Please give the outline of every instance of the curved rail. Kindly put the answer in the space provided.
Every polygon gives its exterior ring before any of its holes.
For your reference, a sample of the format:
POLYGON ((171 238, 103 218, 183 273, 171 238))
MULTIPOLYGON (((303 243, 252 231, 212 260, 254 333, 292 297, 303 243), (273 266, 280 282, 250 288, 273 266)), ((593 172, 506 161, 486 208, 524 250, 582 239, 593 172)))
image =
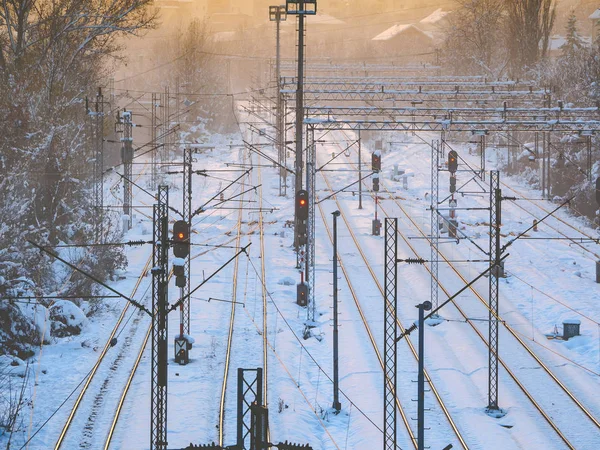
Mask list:
MULTIPOLYGON (((596 426, 600 428, 600 423, 549 369, 541 360, 524 342, 501 317, 496 317, 511 334, 536 361, 553 380, 577 406, 596 426)), ((509 368, 503 359, 499 358, 500 363, 524 394, 566 445, 570 448, 574 449, 574 447, 550 417, 542 408, 532 395, 509 368)), ((427 236, 394 196, 390 195, 390 199, 398 206, 404 215, 425 239, 427 236)), ((473 323, 468 318, 467 314, 453 301, 452 303, 463 317, 468 324, 472 327, 483 342, 489 347, 487 341, 483 335, 473 323)), ((467 284, 468 282, 453 264, 440 252, 439 254, 457 275, 463 283, 467 284)), ((485 307, 489 311, 489 306, 482 296, 471 285, 470 289, 485 307)), ((421 257, 404 234, 399 233, 403 240, 412 251, 416 257, 421 257)), ((440 289, 449 297, 451 296, 450 292, 439 282, 440 289)), ((381 202, 379 202, 379 208, 387 215, 385 208, 381 202)), ((387 193, 392 194, 382 182, 381 184, 387 193)), ((374 198, 372 192, 370 197, 374 198)), ((429 267, 425 266, 429 272, 429 267)))
MULTIPOLYGON (((129 310, 130 305, 128 302, 123 309, 116 323, 111 332, 103 349, 89 375, 86 382, 82 388, 73 406, 65 424, 59 436, 54 448, 56 450, 60 449, 77 411, 83 399, 83 398, 96 374, 109 348, 111 348, 111 341, 116 334, 118 329, 123 321, 127 311, 129 310)), ((152 260, 151 254, 148 260, 138 279, 130 297, 134 297, 143 279, 148 272, 150 268, 152 260)))
MULTIPOLYGON (((236 304, 232 302, 230 317, 230 322, 227 341, 227 346, 225 358, 224 372, 219 405, 218 434, 219 445, 223 447, 224 435, 225 405, 226 390, 229 372, 234 326, 236 304)), ((236 258, 234 263, 232 300, 236 302, 237 294, 238 275, 239 263, 239 258, 236 258)), ((238 231, 236 239, 236 247, 239 248, 242 234, 242 229, 243 209, 239 210, 237 227, 238 231)), ((242 190, 244 189, 245 181, 242 181, 242 190)), ((245 196, 241 196, 243 201, 245 196)))
MULTIPOLYGON (((113 439, 117 424, 128 393, 146 348, 149 339, 151 335, 151 323, 147 331, 133 366, 126 383, 120 395, 115 413, 111 422, 105 442, 102 450, 108 450, 113 439)), ((191 260, 193 260, 215 250, 217 248, 210 248, 191 257, 191 260)), ((223 243, 222 245, 227 245, 236 240, 236 236, 223 243)), ((172 270, 169 274, 169 280, 172 275, 172 270)))
MULTIPOLYGON (((440 395, 426 369, 424 373, 425 378, 449 423, 454 433, 464 449, 469 448, 458 427, 452 418, 440 395)), ((385 299, 384 290, 374 272, 360 245, 342 208, 335 195, 334 197, 338 208, 349 232, 358 250, 382 297, 385 299)), ((362 310, 343 264, 340 257, 340 265, 350 288, 355 302, 376 352, 383 370, 384 365, 378 349, 370 331, 362 310)), ((405 425, 411 437, 411 440, 416 449, 417 441, 403 410, 400 406, 397 393, 396 395, 397 405, 405 425)), ((407 338, 406 341, 416 361, 418 361, 418 353, 411 341, 407 338)), ((318 205, 329 235, 330 232, 322 211, 320 204, 318 205)), ((406 329, 398 319, 396 323, 403 333, 406 329)), ((333 190, 326 176, 321 172, 326 183, 329 189, 333 190)))
MULTIPOLYGON (((544 370, 565 393, 592 422, 600 429, 600 421, 593 416, 574 395, 568 389, 539 357, 525 343, 503 318, 499 315, 495 317, 504 327, 521 345, 527 352, 544 370)), ((424 238, 426 234, 410 216, 396 198, 389 197, 395 202, 402 212, 424 238)), ((440 251, 439 254, 442 258, 463 283, 468 284, 468 280, 463 276, 453 263, 450 262, 440 251)), ((489 305, 481 294, 473 286, 469 287, 473 293, 489 312, 489 305)), ((453 304, 465 319, 467 319, 466 315, 458 305, 453 300, 453 304)), ((403 239, 407 243, 416 256, 419 257, 416 251, 410 244, 404 235, 403 239)), ((440 287, 448 297, 452 294, 440 284, 440 287)), ((512 373, 500 358, 499 358, 504 368, 510 373, 512 373)), ((468 321, 474 330, 478 330, 471 321, 468 321)), ((485 338, 479 333, 478 333, 483 340, 487 344, 485 338)), ((380 204, 380 208, 385 212, 385 208, 380 204)), ((514 376, 513 380, 520 384, 514 376)), ((389 190, 384 186, 387 192, 391 194, 389 190)), ((532 397, 530 400, 535 401, 532 397)))
POLYGON ((264 405, 268 407, 268 386, 267 382, 268 378, 268 352, 269 346, 268 342, 267 303, 268 305, 267 296, 265 259, 264 238, 263 214, 262 210, 263 204, 262 177, 261 166, 259 162, 258 169, 258 185, 260 186, 258 190, 259 204, 259 220, 258 224, 260 237, 260 242, 262 289, 263 321, 262 337, 263 343, 263 389, 264 405))

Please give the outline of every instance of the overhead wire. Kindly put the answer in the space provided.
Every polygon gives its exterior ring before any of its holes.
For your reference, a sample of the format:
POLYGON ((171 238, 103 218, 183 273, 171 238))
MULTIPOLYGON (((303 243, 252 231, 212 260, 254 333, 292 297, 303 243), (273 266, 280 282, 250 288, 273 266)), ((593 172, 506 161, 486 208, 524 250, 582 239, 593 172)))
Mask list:
MULTIPOLYGON (((315 357, 310 352, 307 347, 303 344, 300 338, 295 331, 284 315, 269 291, 265 285, 266 292, 275 308, 278 314, 283 320, 288 329, 289 329, 300 346, 303 349, 319 370, 332 384, 333 380, 317 361, 315 357)), ((347 400, 351 404, 379 431, 383 434, 383 430, 354 402, 351 399, 344 391, 340 389, 340 392, 347 400)), ((265 284, 254 263, 247 254, 246 256, 250 259, 250 263, 258 278, 263 285, 265 284)))

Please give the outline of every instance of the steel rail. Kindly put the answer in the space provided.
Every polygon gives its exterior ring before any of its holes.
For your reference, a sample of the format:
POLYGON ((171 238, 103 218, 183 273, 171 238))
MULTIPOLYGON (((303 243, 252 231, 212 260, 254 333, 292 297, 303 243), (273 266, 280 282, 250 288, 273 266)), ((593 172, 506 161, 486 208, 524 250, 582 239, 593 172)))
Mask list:
MULTIPOLYGON (((107 340, 105 345, 94 366, 79 394, 60 433, 54 448, 58 450, 60 449, 77 411, 94 377, 108 350, 111 346, 111 341, 114 337, 125 316, 131 304, 127 303, 122 310, 116 323, 107 340)), ((142 280, 148 272, 152 261, 152 256, 150 255, 148 260, 142 271, 130 296, 133 299, 140 285, 142 280)), ((121 200, 113 194, 112 189, 120 183, 120 179, 109 189, 117 201, 121 200)), ((139 178, 146 169, 145 165, 138 177, 139 178)))
POLYGON ((263 387, 264 405, 268 407, 268 352, 269 346, 267 338, 268 325, 267 320, 267 308, 268 300, 266 282, 265 252, 264 241, 263 211, 262 174, 260 164, 258 170, 258 185, 260 186, 257 194, 259 198, 259 219, 258 223, 260 239, 262 290, 263 322, 262 338, 263 342, 263 387))
MULTIPOLYGON (((524 394, 566 445, 571 449, 575 450, 575 448, 566 437, 550 417, 543 409, 508 366, 502 358, 498 357, 500 363, 524 394)), ((513 334, 526 350, 565 391, 566 388, 559 381, 532 351, 507 325, 500 316, 495 317, 513 334)), ((427 236, 419 226, 405 210, 396 198, 391 196, 391 193, 385 184, 380 181, 380 185, 390 196, 389 200, 393 201, 400 209, 405 216, 426 240, 427 236)), ((489 349, 489 344, 481 332, 469 318, 469 317, 455 301, 451 302, 484 343, 489 349)), ((459 277, 463 283, 467 284, 468 282, 450 261, 440 251, 439 254, 443 259, 459 277)), ((418 259, 420 256, 417 251, 406 236, 402 232, 398 232, 400 236, 418 259)), ((470 289, 485 307, 489 312, 489 306, 482 296, 471 285, 470 289)), ((372 275, 375 276, 362 249, 358 247, 359 252, 372 275)), ((440 288, 446 296, 451 297, 450 291, 438 280, 438 284, 440 288)), ((598 425, 597 421, 587 410, 580 406, 586 415, 598 425)), ((378 205, 382 212, 389 217, 381 200, 378 205)), ((567 395, 579 405, 580 403, 570 392, 566 391, 567 395)), ((425 265, 427 271, 431 274, 430 267, 425 265)), ((370 196, 374 199, 375 195, 370 192, 370 196)), ((378 286, 380 286, 378 279, 377 281, 378 286)))
MULTIPOLYGON (((231 307, 230 320, 227 340, 227 344, 224 367, 223 383, 222 384, 219 405, 218 430, 218 441, 220 446, 224 446, 225 403, 227 382, 228 382, 229 369, 231 358, 231 351, 232 347, 236 304, 232 302, 231 307)), ((237 297, 239 258, 236 258, 234 263, 233 276, 233 283, 232 300, 235 302, 237 297)), ((241 208, 238 215, 236 246, 239 249, 242 235, 242 227, 243 211, 241 208)), ((242 189, 244 189, 246 183, 242 180, 242 189)), ((244 196, 241 197, 243 201, 244 196)))
MULTIPOLYGON (((65 438, 71 426, 76 413, 83 399, 107 352, 110 347, 111 349, 111 341, 115 336, 131 304, 128 302, 124 307, 116 323, 111 332, 103 349, 90 373, 75 402, 71 409, 71 411, 54 447, 55 450, 59 450, 63 444, 65 438)), ((137 291, 143 279, 150 268, 152 260, 151 254, 148 260, 138 279, 130 297, 133 297, 137 291)))
MULTIPOLYGON (((567 388, 538 356, 525 343, 501 317, 496 317, 509 332, 535 360, 565 393, 590 420, 600 429, 600 423, 567 388)), ((499 357, 498 360, 507 372, 535 407, 568 447, 574 449, 574 447, 546 412, 542 408, 508 366, 503 359, 499 357)), ((458 305, 455 301, 451 301, 469 325, 474 329, 485 345, 489 347, 487 340, 479 330, 468 318, 469 317, 458 305)), ((400 209, 404 215, 422 235, 426 239, 426 234, 406 211, 397 199, 389 197, 400 209)), ((464 284, 469 282, 452 263, 440 252, 439 254, 460 279, 464 284)), ((470 289, 488 311, 489 309, 488 304, 482 296, 471 285, 470 289)), ((403 233, 399 233, 404 241, 409 247, 416 257, 420 256, 403 233)), ((439 285, 445 295, 450 296, 451 294, 440 282, 439 285)), ((388 194, 392 194, 382 182, 381 185, 388 194)), ((381 209, 385 214, 385 209, 382 203, 378 203, 381 209)), ((427 271, 431 270, 426 265, 427 271)))
MULTIPOLYGON (((135 362, 124 387, 120 395, 116 410, 110 425, 103 449, 108 450, 112 441, 121 412, 128 393, 146 348, 149 339, 151 335, 151 323, 147 331, 139 351, 135 362)), ((218 248, 211 248, 195 255, 190 258, 193 260, 208 253, 216 250, 218 248)), ((234 237, 221 244, 223 245, 227 245, 234 241, 238 237, 234 237)), ((235 227, 223 234, 226 235, 233 230, 235 227)), ((172 276, 172 269, 169 274, 169 280, 172 276)), ((213 239, 213 238, 207 240, 207 242, 213 239)))
MULTIPOLYGON (((452 429, 464 449, 469 448, 458 427, 452 418, 437 389, 427 371, 425 371, 425 378, 438 402, 452 429)), ((355 235, 339 201, 335 198, 336 204, 355 244, 379 291, 384 299, 384 290, 374 272, 355 235)), ((399 409, 406 427, 409 431, 413 444, 417 449, 417 440, 413 433, 401 407, 398 403, 399 409)), ((418 361, 418 353, 411 341, 408 338, 406 341, 416 361, 418 361)), ((340 265, 350 286, 350 281, 342 264, 340 255, 340 265)), ((397 325, 403 333, 405 328, 398 318, 397 325)), ((322 173, 323 178, 330 190, 332 188, 326 176, 322 173)), ((363 315, 361 310, 360 312, 366 327, 368 326, 366 320, 363 315)), ((383 369, 383 362, 379 355, 379 350, 377 352, 383 369)), ((357 298, 354 297, 358 308, 360 308, 357 298)), ((397 392, 396 394, 397 403, 399 402, 397 392)), ((318 208, 322 209, 320 203, 318 208)), ((373 345, 375 346, 374 340, 373 345)))

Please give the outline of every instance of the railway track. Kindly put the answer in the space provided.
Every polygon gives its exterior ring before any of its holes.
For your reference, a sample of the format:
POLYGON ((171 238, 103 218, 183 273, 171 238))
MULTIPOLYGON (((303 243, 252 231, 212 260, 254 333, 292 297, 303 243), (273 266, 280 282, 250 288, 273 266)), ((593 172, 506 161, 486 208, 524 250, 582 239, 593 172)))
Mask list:
POLYGON ((263 206, 262 172, 261 167, 261 162, 259 157, 258 172, 258 190, 259 218, 258 227, 260 239, 261 280, 262 308, 263 312, 262 317, 263 372, 263 393, 264 405, 268 407, 268 356, 269 345, 268 340, 268 312, 267 305, 268 303, 266 269, 265 262, 266 258, 265 250, 264 227, 264 219, 262 210, 263 206))
MULTIPOLYGON (((535 362, 540 366, 553 382, 555 387, 558 387, 582 414, 582 419, 588 419, 598 431, 600 427, 600 423, 566 386, 533 351, 502 317, 497 317, 501 324, 535 362)), ((546 412, 543 407, 529 391, 524 384, 509 367, 503 358, 499 358, 499 362, 522 392, 541 415, 547 423, 556 433, 568 448, 584 448, 575 446, 571 442, 574 438, 569 439, 561 429, 553 418, 556 414, 546 412)), ((380 182, 381 186, 390 197, 379 202, 379 207, 386 217, 393 217, 386 210, 384 202, 392 201, 400 210, 405 220, 409 222, 428 243, 427 235, 390 191, 385 184, 380 182)), ((483 333, 470 318, 474 314, 470 315, 453 300, 452 304, 463 318, 476 333, 487 348, 488 344, 483 333)), ((454 264, 440 251, 440 257, 450 268, 464 285, 469 282, 454 264)), ((473 285, 470 290, 485 308, 485 314, 489 311, 488 303, 473 285)), ((405 234, 399 232, 400 236, 417 259, 421 256, 405 234)), ((439 287, 445 295, 450 297, 452 292, 440 282, 439 287)), ((359 247, 362 258, 372 272, 366 257, 359 247)), ((569 428, 568 424, 563 424, 562 429, 569 428)), ((428 271, 429 267, 425 266, 428 271)))
MULTIPOLYGON (((226 401, 226 393, 228 381, 233 341, 233 336, 235 319, 236 305, 238 290, 239 258, 234 261, 233 278, 232 299, 227 340, 224 368, 223 381, 221 387, 221 391, 219 404, 218 427, 218 441, 220 446, 224 445, 226 401)), ((243 213, 243 209, 239 209, 237 227, 236 248, 240 247, 242 234, 243 213)), ((245 179, 242 183, 242 191, 245 190, 245 179)), ((242 196, 242 201, 246 196, 242 196)))
MULTIPOLYGON (((120 394, 116 408, 112 417, 103 448, 109 450, 124 403, 146 348, 151 332, 151 323, 146 330, 140 347, 138 351, 132 368, 129 373, 126 383, 120 394)), ((89 391, 92 383, 96 378, 99 368, 106 356, 106 351, 102 351, 91 373, 79 394, 70 412, 54 449, 63 448, 67 434, 71 428, 77 413, 86 395, 93 395, 89 391)), ((101 385, 100 394, 106 391, 114 374, 120 367, 124 352, 134 344, 133 336, 138 333, 137 321, 141 319, 136 316, 134 323, 135 328, 134 333, 129 333, 125 340, 125 347, 121 349, 115 360, 110 363, 109 377, 105 377, 101 385)), ((95 422, 103 405, 102 396, 95 392, 92 410, 85 427, 87 435, 91 435, 95 422)), ((129 304, 127 304, 114 327, 105 346, 110 346, 110 341, 123 323, 123 319, 129 309, 129 304)), ((150 256, 143 272, 138 279, 137 288, 148 272, 151 262, 150 256)), ((216 249, 216 247, 203 251, 192 256, 192 261, 216 249)), ((233 237, 222 243, 223 247, 228 245, 237 238, 233 237)))
MULTIPOLYGON (((57 450, 65 447, 65 441, 85 397, 93 396, 90 413, 83 428, 83 437, 78 448, 90 448, 96 432, 95 425, 99 418, 104 407, 103 396, 112 385, 113 376, 118 370, 122 370, 124 355, 134 343, 134 336, 139 333, 139 324, 141 317, 134 312, 135 316, 117 356, 110 361, 108 374, 101 382, 99 390, 91 394, 91 387, 99 375, 99 369, 106 358, 107 351, 110 347, 110 342, 117 333, 120 327, 126 325, 129 319, 125 321, 130 305, 126 304, 110 334, 106 344, 76 400, 62 429, 54 448, 57 450)), ((126 397, 143 355, 151 333, 151 324, 148 324, 144 337, 125 385, 122 391, 112 418, 103 447, 105 449, 110 448, 113 437, 126 397)), ((135 288, 130 296, 133 298, 139 288, 143 278, 147 276, 152 260, 151 254, 142 272, 138 278, 135 288)), ((191 259, 195 259, 215 250, 218 246, 209 249, 192 256, 191 259)), ((237 238, 234 237, 219 245, 227 246, 237 238)), ((214 236, 203 242, 206 243, 221 236, 214 236)), ((225 236, 234 230, 231 229, 225 236)))
MULTIPOLYGON (((83 399, 96 375, 108 351, 111 347, 111 340, 115 337, 129 310, 131 305, 127 303, 121 312, 107 340, 105 345, 73 405, 65 423, 60 433, 54 448, 57 450, 61 448, 83 399)), ((151 254, 138 278, 129 298, 134 298, 144 278, 148 273, 152 260, 151 254)), ((112 368, 119 364, 123 357, 120 351, 116 359, 112 364, 112 368)), ((118 180, 109 190, 113 195, 118 202, 119 200, 112 190, 120 184, 118 180)), ((136 179, 141 177, 146 168, 146 164, 136 179)), ((92 411, 91 417, 95 417, 96 412, 92 411)), ((97 397, 96 404, 100 404, 100 399, 97 397)), ((103 383, 103 389, 106 389, 106 383, 103 383)), ((89 430, 88 424, 83 430, 89 430)), ((130 338, 129 335, 126 339, 130 338)))
MULTIPOLYGON (((92 370, 74 403, 54 447, 55 450, 61 449, 77 413, 87 392, 95 378, 102 363, 104 361, 108 351, 111 347, 111 341, 116 335, 123 322, 131 306, 128 302, 121 312, 118 319, 109 336, 104 347, 92 369, 92 370)), ((150 268, 152 260, 151 254, 142 271, 129 298, 134 298, 143 280, 150 268)), ((116 363, 114 360, 111 364, 114 366, 116 363)))
MULTIPOLYGON (((120 394, 116 409, 115 409, 103 447, 104 450, 108 450, 111 446, 119 419, 128 394, 142 358, 151 335, 151 323, 146 332, 144 338, 137 355, 133 366, 130 372, 125 385, 120 394)), ((191 259, 193 260, 205 255, 215 250, 215 248, 211 248, 192 256, 191 259)), ((228 245, 238 238, 234 237, 224 242, 222 245, 228 245)), ((172 270, 169 274, 169 281, 172 275, 172 270)))
MULTIPOLYGON (((261 278, 261 294, 262 326, 260 331, 262 346, 261 354, 263 374, 262 388, 264 405, 268 405, 268 355, 270 347, 268 341, 268 296, 266 285, 266 272, 264 228, 264 218, 261 210, 263 206, 262 175, 260 163, 256 171, 258 188, 256 192, 258 207, 258 219, 248 231, 247 235, 252 235, 257 230, 260 242, 261 278)), ((225 427, 226 393, 230 375, 230 367, 232 363, 233 343, 233 334, 235 326, 235 314, 236 304, 233 302, 230 315, 223 380, 221 388, 218 425, 219 435, 219 445, 224 445, 225 435, 225 427)), ((241 282, 239 278, 239 258, 234 263, 232 300, 237 302, 238 294, 238 287, 241 282)), ((238 233, 236 247, 239 247, 242 234, 241 229, 244 215, 244 211, 240 209, 238 217, 238 233)), ((247 188, 244 183, 242 190, 247 188)), ((250 161, 253 156, 249 155, 250 161)))
MULTIPOLYGON (((340 256, 340 267, 348 284, 352 296, 355 304, 359 312, 360 316, 383 371, 384 367, 383 359, 367 320, 361 304, 348 272, 340 256)), ((427 371, 425 371, 425 378, 442 410, 445 417, 462 448, 467 449, 469 448, 458 427, 451 416, 438 391, 427 371)), ((362 256, 365 263, 382 297, 385 298, 383 289, 372 268, 364 254, 356 237, 352 230, 343 208, 336 197, 334 196, 335 201, 342 218, 350 231, 351 237, 362 256)), ((410 440, 414 447, 417 448, 417 441, 415 433, 410 425, 410 421, 406 414, 405 409, 400 402, 398 393, 396 396, 396 404, 404 425, 410 437, 410 440)), ((332 242, 332 235, 321 204, 318 204, 319 210, 329 237, 332 242)), ((415 347, 411 341, 407 339, 407 343, 411 353, 415 359, 418 363, 418 353, 415 347)), ((333 192, 329 181, 322 171, 323 178, 329 189, 333 192)), ((397 323, 401 331, 405 330, 399 319, 397 323)), ((386 382, 390 383, 391 379, 386 382)))
MULTIPOLYGON (((500 181, 500 185, 505 188, 516 194, 517 198, 524 199, 524 201, 529 207, 524 206, 519 202, 514 202, 512 204, 533 218, 532 219, 540 220, 540 218, 550 213, 551 211, 543 207, 539 202, 535 202, 530 199, 520 191, 512 186, 508 185, 506 182, 500 181), (542 216, 538 216, 532 211, 530 207, 536 208, 542 212, 542 216)), ((597 237, 592 236, 578 228, 571 223, 564 220, 556 215, 553 215, 552 218, 557 221, 586 238, 593 240, 597 240, 597 237)), ((578 247, 592 259, 595 261, 600 259, 600 254, 597 253, 586 247, 580 242, 573 240, 570 242, 578 247)), ((564 238, 572 238, 572 236, 568 236, 557 227, 553 226, 550 221, 544 221, 544 227, 550 228, 564 238)), ((471 161, 468 162, 475 170, 480 170, 478 164, 471 161)), ((431 144, 420 137, 423 143, 430 146, 431 144)))

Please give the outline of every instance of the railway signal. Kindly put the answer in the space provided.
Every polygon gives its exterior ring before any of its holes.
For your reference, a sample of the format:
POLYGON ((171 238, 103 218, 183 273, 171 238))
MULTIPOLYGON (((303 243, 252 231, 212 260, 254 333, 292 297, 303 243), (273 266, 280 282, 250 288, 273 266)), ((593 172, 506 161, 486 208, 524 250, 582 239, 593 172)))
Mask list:
POLYGON ((299 246, 306 245, 307 241, 307 231, 308 209, 308 192, 305 190, 299 190, 296 195, 296 216, 298 220, 297 227, 297 238, 299 246))
POLYGON ((176 286, 181 288, 185 287, 187 280, 185 274, 185 260, 182 258, 175 258, 173 262, 173 274, 176 278, 176 286))
POLYGON ((174 223, 173 230, 173 253, 175 257, 180 258, 185 258, 189 255, 190 247, 190 228, 188 222, 181 220, 174 223))
POLYGON ((600 178, 599 176, 596 180, 595 187, 595 196, 598 206, 600 206, 600 178))
POLYGON ((372 170, 378 173, 381 169, 381 152, 379 151, 374 151, 372 155, 372 170))
POLYGON ((298 240, 298 245, 301 246, 306 245, 307 241, 307 225, 304 221, 300 221, 297 228, 298 240))
POLYGON ((448 168, 449 172, 453 174, 457 171, 458 165, 458 156, 456 151, 455 150, 451 150, 448 154, 448 168))
POLYGON ((296 195, 296 215, 299 220, 308 220, 308 192, 305 190, 299 190, 296 195))
POLYGON ((455 193, 456 191, 456 177, 453 175, 451 175, 450 178, 450 184, 449 189, 450 193, 455 193))
POLYGON ((302 307, 306 307, 308 304, 308 286, 306 283, 302 282, 297 285, 297 304, 302 307))
POLYGON ((380 190, 379 179, 379 175, 376 173, 372 175, 373 186, 373 190, 374 192, 378 192, 380 190))

